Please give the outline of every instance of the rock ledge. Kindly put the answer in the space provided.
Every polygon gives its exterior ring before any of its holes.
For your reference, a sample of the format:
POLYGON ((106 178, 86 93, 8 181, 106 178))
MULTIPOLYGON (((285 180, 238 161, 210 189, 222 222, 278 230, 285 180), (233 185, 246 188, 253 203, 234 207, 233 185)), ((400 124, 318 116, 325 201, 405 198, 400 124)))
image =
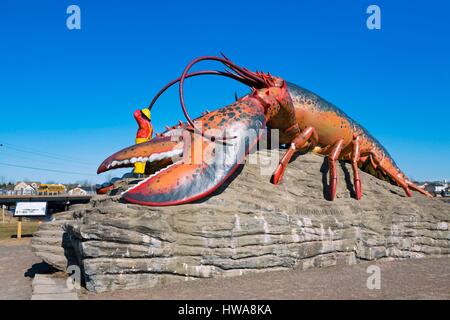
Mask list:
MULTIPOLYGON (((69 264, 77 263, 81 266, 87 289, 98 292, 118 289, 151 287, 155 284, 220 276, 227 277, 246 273, 297 268, 325 267, 340 264, 354 264, 362 260, 419 258, 450 255, 450 205, 415 193, 411 200, 405 197, 402 189, 361 172, 364 196, 360 202, 353 199, 352 175, 350 167, 342 163, 339 169, 337 198, 333 203, 324 199, 327 188, 327 162, 317 155, 307 154, 299 157, 289 165, 282 185, 275 186, 270 183, 268 176, 262 176, 259 165, 247 164, 229 184, 207 200, 199 203, 170 207, 153 208, 121 203, 118 197, 95 197, 88 206, 73 207, 70 211, 56 215, 56 220, 42 226, 33 239, 33 250, 46 262, 62 270, 69 264)), ((264 153, 256 153, 263 158, 264 153)))

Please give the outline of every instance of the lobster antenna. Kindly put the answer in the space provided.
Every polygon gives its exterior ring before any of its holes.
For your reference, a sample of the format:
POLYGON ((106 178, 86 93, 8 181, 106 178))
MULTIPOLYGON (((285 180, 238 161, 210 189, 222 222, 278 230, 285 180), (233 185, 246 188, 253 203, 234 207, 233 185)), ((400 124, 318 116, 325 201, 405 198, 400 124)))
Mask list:
MULTIPOLYGON (((260 85, 262 84, 263 86, 265 85, 265 81, 260 78, 257 71, 256 73, 252 72, 245 68, 240 67, 233 63, 225 54, 221 52, 220 54, 221 54, 223 58, 226 62, 224 62, 219 58, 223 63, 231 68, 236 72, 250 79, 252 79, 257 82, 256 83, 260 85)), ((218 57, 214 57, 212 58, 216 58, 218 57)))
MULTIPOLYGON (((267 84, 266 81, 257 74, 236 65, 223 55, 223 58, 214 56, 205 56, 197 58, 192 61, 187 65, 179 79, 179 89, 180 103, 184 114, 188 122, 194 131, 214 141, 218 137, 213 137, 205 135, 196 127, 193 121, 189 115, 187 111, 184 99, 184 92, 183 88, 184 84, 184 80, 187 78, 189 70, 197 63, 203 61, 216 61, 220 62, 233 71, 237 75, 241 78, 237 80, 253 88, 262 88, 268 85, 267 84)), ((221 140, 224 141, 231 138, 237 138, 235 137, 222 137, 221 140)), ((233 74, 232 72, 226 71, 227 74, 233 74)))
MULTIPOLYGON (((194 72, 187 74, 185 78, 189 78, 202 75, 217 75, 227 77, 241 82, 245 80, 242 77, 238 75, 228 71, 204 70, 205 71, 200 71, 194 72)), ((153 106, 162 94, 168 89, 175 84, 180 81, 181 77, 178 78, 171 81, 167 84, 156 94, 151 102, 147 108, 151 110, 153 106)))

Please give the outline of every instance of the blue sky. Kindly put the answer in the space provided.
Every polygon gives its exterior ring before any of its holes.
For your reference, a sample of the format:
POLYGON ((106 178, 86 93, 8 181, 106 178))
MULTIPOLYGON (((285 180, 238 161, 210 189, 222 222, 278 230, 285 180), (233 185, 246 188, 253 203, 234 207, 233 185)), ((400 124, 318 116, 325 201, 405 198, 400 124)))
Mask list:
MULTIPOLYGON (((237 63, 250 69, 268 71, 315 92, 338 106, 367 129, 384 144, 404 172, 416 179, 450 179, 450 120, 450 28, 448 21, 450 6, 449 1, 385 1, 375 0, 323 1, 178 1, 94 1, 79 0, 63 1, 41 0, 37 1, 3 0, 0 5, 0 142, 0 162, 19 165, 85 173, 83 176, 0 165, 0 176, 7 180, 49 180, 65 182, 84 179, 102 183, 108 175, 95 176, 97 165, 112 153, 133 143, 136 126, 132 114, 134 109, 146 106, 159 88, 180 74, 187 63, 197 56, 224 53, 237 63), (372 3, 381 7, 382 30, 366 29, 366 9, 372 3), (81 30, 67 30, 66 25, 66 7, 76 3, 81 9, 81 30)), ((214 109, 230 103, 236 91, 242 95, 248 89, 230 80, 209 77, 189 80, 186 87, 186 96, 192 116, 198 115, 205 108, 214 109)), ((151 112, 156 131, 183 118, 178 101, 177 89, 167 91, 151 112)))

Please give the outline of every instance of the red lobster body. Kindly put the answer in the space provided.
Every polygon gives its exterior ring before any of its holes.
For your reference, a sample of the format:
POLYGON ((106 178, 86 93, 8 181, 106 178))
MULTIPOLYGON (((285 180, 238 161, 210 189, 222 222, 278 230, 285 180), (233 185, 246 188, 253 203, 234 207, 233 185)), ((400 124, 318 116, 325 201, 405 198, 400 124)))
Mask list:
POLYGON ((234 64, 226 58, 212 57, 203 57, 195 60, 186 68, 181 78, 173 81, 157 94, 150 107, 161 93, 171 85, 180 81, 180 101, 186 116, 188 123, 181 122, 148 142, 126 148, 112 155, 101 164, 98 170, 99 173, 115 168, 130 167, 136 162, 147 162, 160 170, 123 193, 123 198, 130 202, 145 205, 156 206, 181 204, 201 199, 210 194, 226 181, 244 160, 248 153, 261 137, 263 128, 279 129, 279 142, 289 146, 273 175, 273 181, 276 185, 281 181, 285 170, 293 155, 298 151, 311 151, 315 153, 328 156, 330 180, 330 200, 335 199, 337 180, 336 163, 338 159, 352 163, 356 198, 361 199, 362 189, 359 168, 381 179, 390 181, 402 187, 409 197, 412 189, 427 195, 427 193, 412 183, 397 167, 395 163, 383 146, 364 129, 339 109, 313 93, 269 74, 251 72, 234 64), (197 118, 195 122, 188 117, 183 98, 183 82, 185 78, 202 74, 216 74, 229 77, 251 86, 253 91, 230 105, 197 118), (204 71, 188 74, 189 69, 193 64, 203 60, 212 60, 221 62, 234 72, 204 71))
POLYGON ((368 131, 348 116, 340 109, 310 91, 289 83, 288 88, 290 94, 293 101, 297 121, 301 129, 304 130, 309 127, 315 128, 318 135, 318 144, 312 151, 317 154, 328 155, 334 143, 340 139, 343 139, 342 148, 338 159, 351 162, 352 158, 353 144, 354 136, 359 137, 360 153, 360 158, 357 164, 360 169, 380 179, 389 181, 393 183, 397 183, 395 177, 400 177, 408 185, 413 189, 423 193, 421 188, 418 190, 401 171, 387 151, 368 131), (377 164, 382 163, 381 167, 377 164))

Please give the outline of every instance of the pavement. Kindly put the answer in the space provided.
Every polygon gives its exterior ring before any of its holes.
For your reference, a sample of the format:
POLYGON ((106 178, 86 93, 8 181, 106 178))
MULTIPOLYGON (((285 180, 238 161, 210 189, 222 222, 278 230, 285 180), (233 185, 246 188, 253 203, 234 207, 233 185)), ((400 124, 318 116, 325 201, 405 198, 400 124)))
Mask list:
POLYGON ((78 296, 74 285, 68 286, 66 277, 56 277, 50 274, 45 275, 37 274, 34 278, 32 284, 33 294, 32 292, 31 300, 78 300, 78 296))
POLYGON ((31 251, 30 238, 20 240, 14 239, 0 241, 0 300, 74 300, 78 299, 76 292, 67 288, 66 281, 66 277, 64 273, 58 272, 49 266, 40 259, 31 251))
POLYGON ((32 276, 39 271, 44 271, 46 265, 32 253, 30 245, 30 238, 19 240, 16 239, 6 240, 0 240, 0 300, 4 300, 8 299, 15 300, 29 300, 31 296, 32 290, 31 288, 32 276))
MULTIPOLYGON (((82 289, 80 299, 251 299, 446 299, 450 299, 450 258, 428 258, 397 261, 366 262, 351 266, 337 266, 321 269, 280 271, 246 275, 232 278, 203 279, 189 282, 167 284, 144 290, 128 290, 100 293, 92 293, 82 289), (369 289, 367 283, 377 286, 377 282, 370 281, 369 277, 374 276, 369 270, 379 270, 380 289, 369 289)), ((31 299, 34 293, 33 299, 77 299, 76 295, 65 285, 65 275, 55 272, 32 253, 29 239, 18 240, 13 239, 0 241, 0 300, 11 299, 31 299)))
POLYGON ((140 290, 126 290, 94 294, 84 291, 81 299, 202 299, 338 299, 450 299, 450 258, 429 258, 411 260, 366 262, 351 266, 337 266, 319 269, 279 271, 256 274, 250 274, 238 277, 222 279, 207 279, 162 285, 150 289, 140 290), (368 278, 375 275, 374 271, 378 274, 379 269, 380 289, 376 289, 378 282, 373 278, 368 278), (367 282, 372 289, 368 288, 367 282))

